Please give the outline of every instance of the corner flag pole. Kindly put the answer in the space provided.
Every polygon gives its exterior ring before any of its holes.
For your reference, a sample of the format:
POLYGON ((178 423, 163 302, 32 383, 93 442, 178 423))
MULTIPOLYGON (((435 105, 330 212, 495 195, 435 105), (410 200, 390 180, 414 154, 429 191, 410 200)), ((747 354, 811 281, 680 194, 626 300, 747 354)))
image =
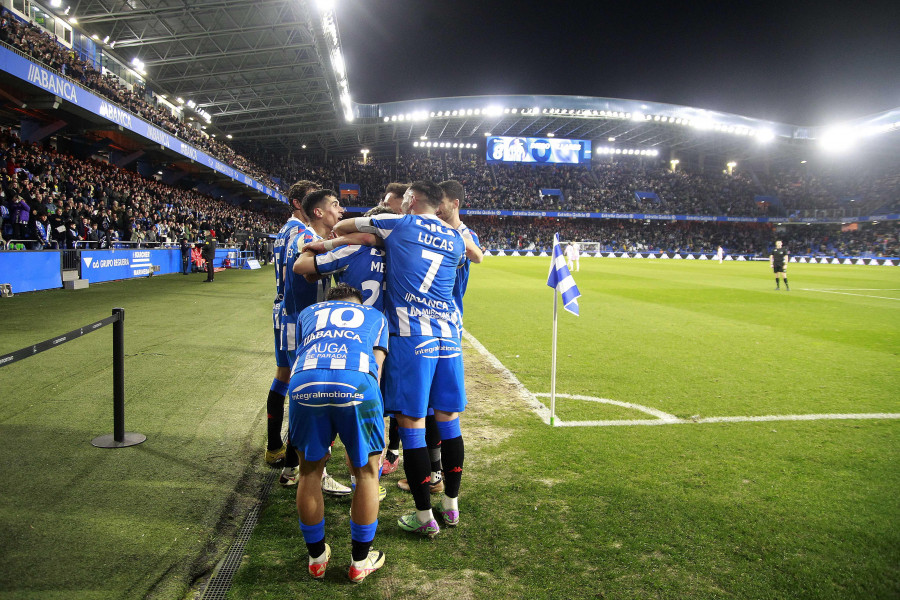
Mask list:
POLYGON ((558 304, 558 294, 554 288, 553 324, 552 329, 552 365, 551 380, 550 423, 551 427, 555 427, 555 403, 557 360, 557 326, 558 304))
POLYGON ((559 233, 556 233, 554 237, 550 270, 548 275, 547 286, 554 289, 554 302, 552 336, 552 348, 550 424, 552 428, 556 424, 555 413, 556 387, 558 298, 562 294, 563 308, 578 317, 579 311, 577 300, 580 293, 570 273, 560 245, 559 233))

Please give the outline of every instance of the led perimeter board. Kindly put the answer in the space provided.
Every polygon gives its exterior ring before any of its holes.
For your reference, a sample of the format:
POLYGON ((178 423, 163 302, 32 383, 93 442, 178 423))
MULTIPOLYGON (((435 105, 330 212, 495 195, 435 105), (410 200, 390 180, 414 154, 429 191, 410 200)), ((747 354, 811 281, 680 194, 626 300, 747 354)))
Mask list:
POLYGON ((591 141, 572 139, 492 136, 487 138, 486 149, 486 158, 489 163, 501 162, 558 165, 582 165, 590 167, 591 161, 591 141))

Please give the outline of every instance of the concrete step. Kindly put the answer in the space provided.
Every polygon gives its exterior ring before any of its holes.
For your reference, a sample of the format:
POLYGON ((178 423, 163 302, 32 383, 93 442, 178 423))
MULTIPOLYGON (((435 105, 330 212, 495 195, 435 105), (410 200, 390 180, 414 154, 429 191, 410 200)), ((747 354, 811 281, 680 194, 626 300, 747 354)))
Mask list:
POLYGON ((79 289, 84 289, 88 288, 89 284, 88 280, 78 278, 80 279, 68 280, 64 280, 64 288, 72 290, 79 289))
POLYGON ((62 274, 62 281, 70 281, 79 279, 79 274, 78 270, 63 270, 61 274, 62 274))

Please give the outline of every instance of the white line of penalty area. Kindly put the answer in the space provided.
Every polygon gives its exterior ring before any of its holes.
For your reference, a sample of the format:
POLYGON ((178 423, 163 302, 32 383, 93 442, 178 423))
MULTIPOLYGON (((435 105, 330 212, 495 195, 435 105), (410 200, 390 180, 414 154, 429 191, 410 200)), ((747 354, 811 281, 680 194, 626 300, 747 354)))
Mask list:
MULTIPOLYGON (((565 394, 555 394, 559 398, 581 400, 614 405, 639 411, 655 417, 651 419, 581 421, 561 421, 557 415, 554 426, 563 427, 634 426, 646 425, 651 426, 662 425, 746 422, 789 421, 886 419, 900 419, 900 413, 817 414, 745 416, 737 416, 694 418, 683 419, 656 409, 636 404, 589 396, 565 394)), ((538 416, 546 424, 550 425, 550 409, 537 398, 550 397, 550 393, 532 393, 488 350, 474 337, 468 331, 464 331, 464 338, 495 368, 500 372, 501 377, 514 386, 520 397, 538 416)))

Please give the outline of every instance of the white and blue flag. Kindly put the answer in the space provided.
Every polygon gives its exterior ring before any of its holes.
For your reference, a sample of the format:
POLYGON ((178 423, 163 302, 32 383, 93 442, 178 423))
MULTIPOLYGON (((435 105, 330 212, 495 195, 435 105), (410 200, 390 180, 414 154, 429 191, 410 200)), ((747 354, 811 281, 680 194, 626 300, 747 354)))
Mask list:
POLYGON ((552 260, 547 285, 552 288, 561 293, 564 307, 566 310, 577 316, 579 315, 579 310, 577 298, 581 295, 568 268, 567 263, 560 245, 559 235, 557 232, 554 237, 554 241, 552 253, 552 260))

